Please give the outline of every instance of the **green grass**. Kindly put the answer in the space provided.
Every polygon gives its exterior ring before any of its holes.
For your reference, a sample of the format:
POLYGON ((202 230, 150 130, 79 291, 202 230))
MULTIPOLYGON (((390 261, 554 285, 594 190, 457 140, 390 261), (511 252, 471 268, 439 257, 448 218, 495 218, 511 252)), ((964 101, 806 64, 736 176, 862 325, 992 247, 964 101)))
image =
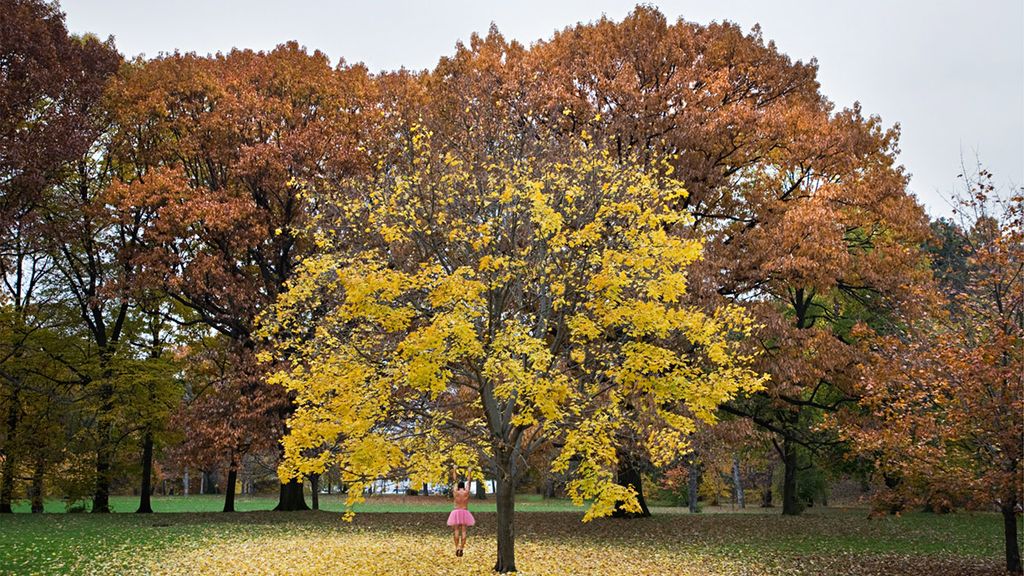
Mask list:
MULTIPOLYGON (((366 502, 358 504, 355 508, 355 512, 448 512, 451 508, 451 501, 441 496, 410 496, 388 495, 383 497, 377 496, 368 497, 366 502)), ((150 502, 155 513, 180 513, 221 512, 224 504, 224 495, 191 495, 187 496, 154 496, 150 502)), ((546 499, 534 494, 517 495, 517 509, 526 512, 562 512, 579 510, 570 501, 562 499, 546 499)), ((239 512, 270 511, 277 505, 277 497, 268 495, 236 496, 235 509, 239 512)), ((114 512, 134 512, 139 506, 139 496, 111 496, 110 506, 114 512)), ((337 495, 321 495, 319 501, 321 511, 339 512, 344 510, 345 497, 337 495)), ((495 512, 495 504, 493 497, 484 501, 471 500, 471 509, 486 512, 495 512)), ((46 500, 43 505, 46 513, 62 513, 67 510, 62 500, 46 500)), ((29 513, 30 502, 22 500, 15 503, 13 508, 16 513, 29 513)), ((306 495, 307 504, 311 504, 310 496, 306 495)))
MULTIPOLYGON (((985 574, 997 569, 1003 552, 1001 517, 986 513, 928 514, 920 513, 869 520, 864 509, 814 508, 799 517, 781 517, 778 512, 749 509, 742 513, 717 512, 692 515, 678 509, 656 508, 654 518, 628 521, 603 519, 581 524, 582 512, 563 500, 543 500, 530 494, 517 497, 516 531, 536 563, 548 555, 566 554, 566 566, 576 555, 565 550, 599 551, 625 563, 638 555, 665 555, 665 562, 749 564, 751 574, 861 573, 866 574, 985 574)), ((218 513, 223 501, 216 496, 154 498, 154 509, 169 513, 148 515, 126 514, 17 514, 0 517, 0 574, 94 574, 139 572, 142 560, 201 553, 206 546, 236 547, 241 550, 281 549, 283 555, 305 542, 322 542, 341 551, 360 538, 388 547, 388 542, 420 542, 427 548, 447 553, 448 533, 444 521, 451 504, 439 497, 391 497, 367 502, 352 524, 342 522, 340 514, 329 512, 280 513, 266 512, 276 501, 269 497, 239 498, 238 510, 259 510, 234 514, 218 513)), ((493 553, 494 500, 470 504, 480 523, 473 533, 478 558, 493 553)), ((133 498, 119 497, 112 502, 116 511, 133 511, 138 502, 133 498)), ((342 500, 332 497, 320 500, 325 510, 341 510, 342 500)))

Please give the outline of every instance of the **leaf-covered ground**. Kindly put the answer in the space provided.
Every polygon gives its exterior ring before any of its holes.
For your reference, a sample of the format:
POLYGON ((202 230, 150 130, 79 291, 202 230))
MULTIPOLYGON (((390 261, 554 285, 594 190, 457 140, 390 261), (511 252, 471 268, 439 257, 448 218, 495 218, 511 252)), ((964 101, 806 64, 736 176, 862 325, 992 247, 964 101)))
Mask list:
MULTIPOLYGON (((813 510, 799 518, 784 518, 774 514, 663 514, 644 520, 619 521, 604 519, 581 525, 579 512, 521 513, 517 515, 517 565, 524 575, 621 574, 653 575, 902 574, 926 576, 999 574, 1002 549, 1000 517, 990 514, 912 515, 868 521, 863 510, 813 510)), ((231 514, 83 515, 15 515, 0 518, 0 574, 380 574, 448 574, 464 576, 489 574, 494 562, 494 513, 480 512, 464 557, 455 558, 443 513, 363 513, 348 525, 334 512, 289 513, 251 512, 231 514)))

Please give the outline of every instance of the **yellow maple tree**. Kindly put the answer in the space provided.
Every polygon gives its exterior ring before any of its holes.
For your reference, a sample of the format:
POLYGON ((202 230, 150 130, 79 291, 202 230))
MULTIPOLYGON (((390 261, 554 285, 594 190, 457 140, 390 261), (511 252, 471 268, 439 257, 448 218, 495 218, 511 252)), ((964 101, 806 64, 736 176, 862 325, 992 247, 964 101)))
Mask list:
POLYGON ((694 418, 713 420, 716 406, 740 393, 758 388, 765 378, 753 371, 743 342, 752 329, 751 319, 736 305, 704 311, 685 304, 687 267, 701 256, 702 242, 684 234, 691 218, 674 208, 687 192, 665 163, 621 162, 593 145, 585 135, 568 146, 524 148, 513 139, 494 148, 485 162, 462 160, 458 149, 436 142, 427 128, 411 123, 404 156, 381 164, 372 176, 351 179, 316 195, 316 218, 309 230, 320 250, 306 260, 263 324, 283 366, 272 379, 295 393, 298 408, 289 423, 281 478, 319 472, 337 462, 349 487, 349 505, 359 502, 365 481, 399 474, 414 482, 440 482, 452 464, 496 479, 499 523, 497 571, 514 571, 513 494, 529 453, 548 442, 561 447, 552 467, 571 472, 567 491, 578 504, 590 503, 584 520, 612 513, 618 501, 627 509, 638 509, 634 490, 615 483, 616 435, 628 428, 655 462, 665 462, 686 449, 694 418))

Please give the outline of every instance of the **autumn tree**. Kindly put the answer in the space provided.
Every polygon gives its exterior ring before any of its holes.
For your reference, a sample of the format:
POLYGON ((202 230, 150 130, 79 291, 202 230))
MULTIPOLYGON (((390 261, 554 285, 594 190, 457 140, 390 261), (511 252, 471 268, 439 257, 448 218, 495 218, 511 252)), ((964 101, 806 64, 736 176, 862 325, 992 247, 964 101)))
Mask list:
POLYGON ((606 18, 566 29, 532 48, 525 76, 537 84, 528 97, 537 120, 569 136, 585 129, 616 154, 668 158, 691 192, 677 206, 693 215, 694 224, 686 233, 707 238, 704 258, 692 267, 688 302, 710 308, 729 302, 743 305, 762 327, 756 335, 764 350, 757 367, 773 376, 762 393, 724 406, 773 432, 785 465, 784 513, 797 514, 797 446, 818 450, 836 444, 836 436, 816 431, 822 414, 852 404, 858 364, 848 329, 862 319, 884 331, 917 305, 910 287, 927 277, 918 247, 928 235, 924 211, 906 191, 906 176, 895 161, 899 131, 862 112, 859 106, 837 111, 819 91, 815 62, 794 62, 763 38, 758 27, 746 34, 734 23, 695 24, 681 20, 670 24, 655 8, 639 7, 619 23, 606 18))
POLYGON ((498 532, 497 572, 514 571, 514 496, 525 458, 546 441, 556 437, 563 446, 552 467, 563 471, 576 459, 576 474, 566 487, 575 502, 592 501, 584 519, 610 514, 618 500, 635 510, 636 491, 615 484, 616 434, 625 427, 642 431, 643 447, 657 462, 684 448, 694 418, 711 419, 716 405, 761 383, 739 345, 751 322, 737 307, 723 307, 710 314, 682 304, 688 266, 700 256, 701 241, 684 239, 676 231, 690 221, 671 206, 686 190, 669 175, 633 164, 619 164, 584 139, 558 154, 519 132, 492 141, 490 163, 463 160, 464 150, 448 145, 414 123, 407 139, 406 162, 387 165, 368 179, 355 179, 332 193, 331 208, 312 230, 322 251, 303 261, 297 277, 280 299, 267 325, 289 365, 274 378, 296 393, 298 404, 285 445, 284 478, 322 469, 337 460, 350 487, 349 504, 359 500, 364 483, 402 467, 415 483, 440 481, 452 463, 475 470, 486 463, 497 478, 498 532))
POLYGON ((183 344, 182 332, 174 329, 170 303, 164 298, 152 297, 140 300, 133 312, 132 320, 136 325, 132 331, 131 345, 133 353, 131 358, 123 362, 120 369, 126 381, 122 386, 126 391, 123 401, 128 407, 126 418, 131 424, 131 430, 137 434, 141 449, 140 466, 139 506, 136 513, 152 513, 151 496, 153 489, 152 480, 157 451, 174 435, 169 425, 173 411, 180 403, 183 393, 183 387, 179 377, 180 359, 176 357, 175 348, 183 344))
POLYGON ((69 34, 64 24, 64 16, 54 4, 37 0, 4 0, 0 5, 0 63, 4 71, 0 78, 0 229, 6 229, 38 200, 41 192, 59 177, 67 163, 78 158, 91 144, 97 132, 90 111, 101 94, 107 78, 117 70, 120 60, 111 40, 104 42, 92 36, 76 37, 69 34))
MULTIPOLYGON (((136 255, 153 273, 146 278, 240 347, 254 350, 260 345, 253 333, 256 315, 283 290, 300 257, 310 249, 295 232, 305 226, 306 216, 299 180, 312 189, 361 167, 357 138, 362 123, 371 121, 372 113, 358 114, 368 78, 363 67, 330 67, 325 55, 288 43, 266 53, 240 50, 208 57, 175 54, 147 62, 134 62, 110 89, 110 106, 119 127, 113 141, 119 161, 134 168, 123 206, 145 203, 158 212, 151 234, 151 250, 136 255)), ((282 483, 278 510, 306 509, 301 482, 282 483)), ((282 433, 292 405, 286 398, 276 404, 277 432, 282 433)), ((256 437, 263 430, 249 430, 256 437)))
POLYGON ((181 435, 182 441, 172 449, 172 458, 180 466, 192 465, 202 469, 220 469, 226 471, 224 512, 235 512, 235 485, 243 458, 254 452, 276 451, 280 435, 280 423, 278 414, 287 398, 279 391, 266 385, 262 368, 256 364, 253 352, 227 337, 218 335, 194 339, 184 350, 184 376, 187 392, 174 414, 173 428, 181 435))
POLYGON ((1021 573, 1017 518, 1024 493, 1022 454, 1024 447, 1024 259, 1024 197, 1019 189, 1000 196, 987 172, 982 170, 968 182, 968 190, 955 199, 955 217, 938 228, 945 232, 946 246, 937 252, 936 267, 941 289, 948 297, 946 308, 914 321, 909 337, 891 337, 864 348, 864 360, 880 367, 868 372, 862 390, 866 418, 846 423, 842 429, 861 453, 872 459, 882 471, 902 480, 895 488, 904 500, 933 503, 936 497, 944 498, 946 508, 964 502, 983 507, 998 507, 1003 517, 1007 571, 1021 573))
MULTIPOLYGON (((67 319, 52 311, 64 301, 59 292, 43 289, 54 265, 42 242, 44 235, 39 208, 49 187, 63 178, 69 163, 81 157, 91 145, 99 129, 91 116, 107 79, 117 68, 120 58, 110 41, 102 42, 94 37, 75 38, 67 33, 63 14, 52 4, 37 1, 5 0, 0 3, 0 115, 0 231, 0 270, 5 282, 0 303, 4 337, 0 377, 0 404, 3 408, 0 451, 4 462, 0 477, 0 512, 10 512, 12 475, 18 466, 19 451, 14 449, 18 439, 21 417, 40 411, 26 407, 23 400, 34 386, 36 399, 55 398, 59 395, 39 395, 41 388, 29 384, 28 365, 38 369, 41 340, 56 341, 54 318, 67 319)), ((42 371, 50 377, 38 385, 53 384, 60 367, 42 371)), ((40 445, 38 465, 46 451, 40 445)))

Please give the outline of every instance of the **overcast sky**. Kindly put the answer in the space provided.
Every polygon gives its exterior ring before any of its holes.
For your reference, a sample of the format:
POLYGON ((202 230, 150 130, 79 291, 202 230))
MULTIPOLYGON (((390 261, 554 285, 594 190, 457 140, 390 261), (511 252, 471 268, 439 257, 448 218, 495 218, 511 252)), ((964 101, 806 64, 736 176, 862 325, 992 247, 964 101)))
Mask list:
MULTIPOLYGON (((866 113, 880 115, 886 124, 899 123, 902 128, 900 160, 912 175, 911 187, 933 215, 949 213, 943 198, 956 187, 962 159, 971 166, 978 157, 1004 187, 1024 185, 1024 2, 1020 0, 931 1, 823 0, 670 0, 652 2, 672 21, 680 17, 702 23, 729 19, 747 29, 760 22, 764 36, 795 60, 819 59, 821 89, 840 108, 860 100, 866 113)), ((119 50, 129 56, 182 50, 204 54, 236 48, 270 49, 288 39, 325 52, 334 61, 363 62, 372 70, 432 68, 440 56, 452 53, 456 40, 466 40, 472 32, 485 32, 493 21, 505 36, 528 44, 576 22, 588 22, 605 14, 619 21, 637 2, 602 0, 533 0, 525 1, 447 0, 415 1, 244 0, 62 0, 70 31, 114 36, 119 50)))

